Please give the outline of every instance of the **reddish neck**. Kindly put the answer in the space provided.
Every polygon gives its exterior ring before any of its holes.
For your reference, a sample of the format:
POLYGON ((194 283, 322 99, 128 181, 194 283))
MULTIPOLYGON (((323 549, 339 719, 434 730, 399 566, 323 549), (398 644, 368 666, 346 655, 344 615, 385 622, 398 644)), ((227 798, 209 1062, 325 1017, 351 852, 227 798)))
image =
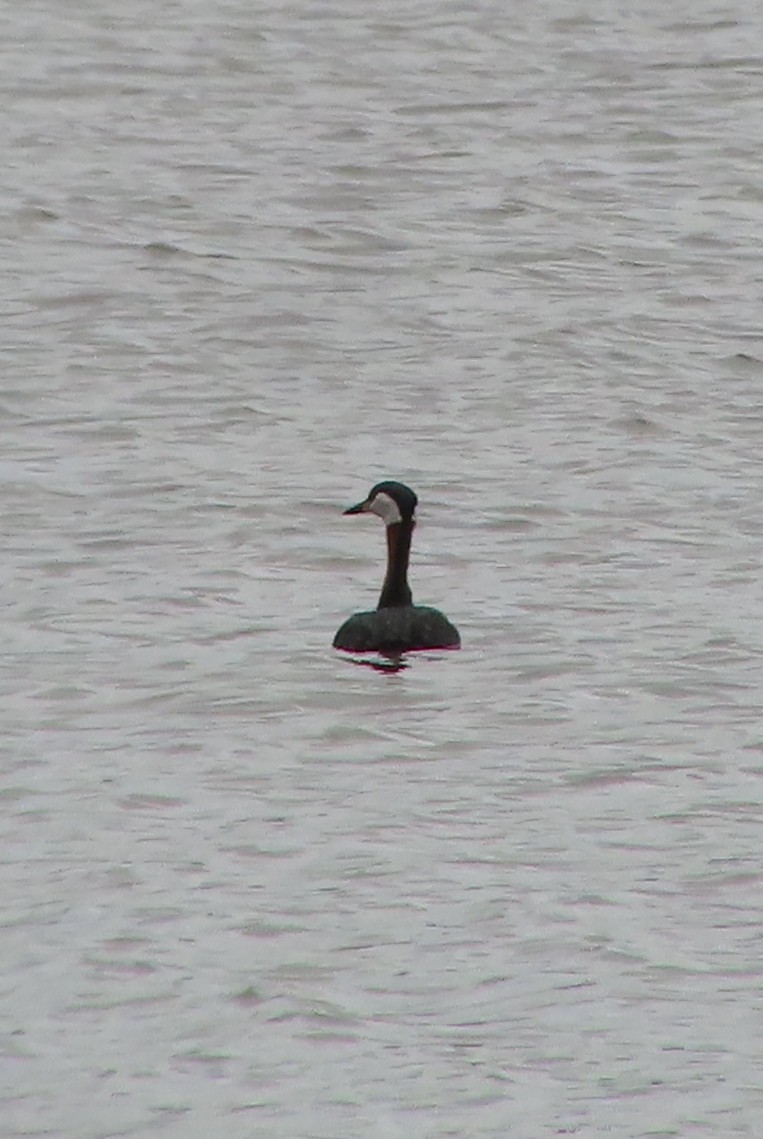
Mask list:
POLYGON ((411 541, 414 523, 410 520, 386 526, 387 542, 387 570, 377 608, 408 606, 412 605, 412 596, 407 577, 411 541))

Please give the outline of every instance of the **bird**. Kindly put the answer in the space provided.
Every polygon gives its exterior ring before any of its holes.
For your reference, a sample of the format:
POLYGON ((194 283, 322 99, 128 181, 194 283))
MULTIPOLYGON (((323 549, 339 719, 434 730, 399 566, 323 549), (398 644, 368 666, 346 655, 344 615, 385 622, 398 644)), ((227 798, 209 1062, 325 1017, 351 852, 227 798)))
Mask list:
POLYGON ((344 515, 374 513, 385 523, 387 540, 387 568, 376 610, 355 613, 342 624, 333 640, 333 647, 344 651, 395 653, 427 649, 460 648, 459 631, 438 609, 414 604, 407 576, 411 543, 418 500, 413 490, 401 482, 388 480, 375 484, 365 500, 345 510, 344 515))

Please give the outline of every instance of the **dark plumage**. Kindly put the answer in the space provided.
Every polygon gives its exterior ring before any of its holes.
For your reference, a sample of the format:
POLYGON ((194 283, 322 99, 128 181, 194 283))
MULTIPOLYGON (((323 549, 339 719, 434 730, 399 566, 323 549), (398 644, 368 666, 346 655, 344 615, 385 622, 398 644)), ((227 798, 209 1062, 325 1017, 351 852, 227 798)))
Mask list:
POLYGON ((344 514, 375 513, 385 522, 387 538, 387 568, 377 610, 353 614, 340 628, 333 641, 334 647, 353 652, 379 651, 386 652, 400 652, 420 649, 455 648, 460 646, 460 637, 457 630, 439 610, 426 606, 414 606, 407 577, 411 540, 415 521, 416 495, 410 488, 399 482, 386 481, 376 485, 364 501, 346 510, 344 514))

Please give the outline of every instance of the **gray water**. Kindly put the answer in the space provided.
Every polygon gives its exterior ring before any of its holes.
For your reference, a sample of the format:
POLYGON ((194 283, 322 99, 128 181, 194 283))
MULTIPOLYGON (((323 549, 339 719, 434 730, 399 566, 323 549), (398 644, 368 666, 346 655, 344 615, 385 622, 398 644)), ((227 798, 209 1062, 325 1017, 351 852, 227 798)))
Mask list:
POLYGON ((0 17, 2 371, 0 449, 3 615, 0 899, 0 1136, 78 1139, 158 1135, 181 1139, 341 1139, 760 1136, 762 1112, 763 554, 763 9, 756 5, 445 2, 253 4, 244 0, 6 5, 0 17), (329 648, 339 623, 377 598, 385 543, 377 520, 340 515, 383 476, 409 481, 421 498, 411 577, 416 600, 441 606, 462 631, 463 651, 418 656, 394 674, 361 667, 329 648))

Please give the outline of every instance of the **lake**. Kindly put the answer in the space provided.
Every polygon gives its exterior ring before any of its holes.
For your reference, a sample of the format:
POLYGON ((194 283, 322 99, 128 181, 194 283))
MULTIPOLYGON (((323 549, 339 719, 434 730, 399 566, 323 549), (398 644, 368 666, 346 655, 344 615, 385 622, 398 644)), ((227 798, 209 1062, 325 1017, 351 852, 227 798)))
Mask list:
POLYGON ((763 1104, 761 904, 763 797, 763 326, 763 10, 741 5, 441 2, 251 4, 238 0, 60 6, 45 0, 0 15, 4 331, 0 404, 0 514, 3 592, 0 1116, 2 1136, 272 1139, 535 1139, 558 1136, 684 1139, 759 1135, 763 1104), (348 614, 376 604, 385 543, 379 519, 341 516, 383 477, 408 482, 420 497, 410 576, 416 602, 440 606, 461 630, 462 651, 411 655, 396 672, 365 667, 330 646, 348 614))

